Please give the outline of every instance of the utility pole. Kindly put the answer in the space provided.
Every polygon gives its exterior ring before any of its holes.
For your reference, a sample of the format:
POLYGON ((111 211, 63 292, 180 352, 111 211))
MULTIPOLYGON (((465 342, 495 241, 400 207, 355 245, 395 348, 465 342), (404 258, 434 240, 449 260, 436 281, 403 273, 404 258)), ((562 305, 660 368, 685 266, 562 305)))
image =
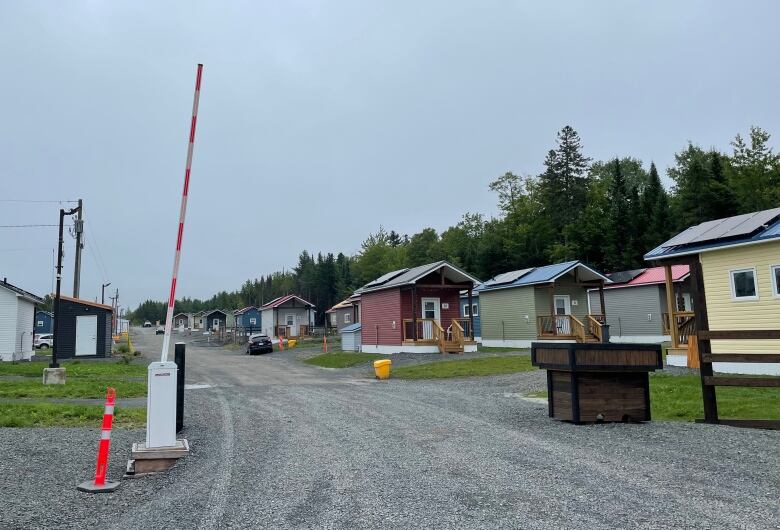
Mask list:
POLYGON ((102 284, 101 291, 101 304, 105 304, 105 287, 110 286, 111 284, 111 282, 107 282, 109 283, 102 284))
POLYGON ((59 368, 57 360, 58 344, 60 342, 58 334, 60 317, 60 302, 62 271, 63 243, 63 233, 64 217, 67 215, 72 215, 80 210, 80 206, 69 210, 60 209, 59 216, 59 228, 58 251, 56 278, 56 288, 54 308, 54 341, 52 349, 52 360, 48 368, 59 368))
POLYGON ((73 293, 73 298, 79 298, 80 286, 81 258, 81 252, 83 248, 82 233, 83 235, 83 204, 82 199, 78 199, 78 216, 74 223, 74 229, 76 236, 75 261, 74 268, 73 293))

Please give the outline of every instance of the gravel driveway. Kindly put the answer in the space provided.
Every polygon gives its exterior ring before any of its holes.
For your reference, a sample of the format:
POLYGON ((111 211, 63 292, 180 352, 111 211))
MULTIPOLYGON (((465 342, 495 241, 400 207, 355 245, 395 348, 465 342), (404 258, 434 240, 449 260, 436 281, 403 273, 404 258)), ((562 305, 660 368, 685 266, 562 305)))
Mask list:
MULTIPOLYGON (((704 425, 657 422, 641 425, 575 426, 547 419, 545 406, 521 400, 518 396, 544 387, 541 371, 476 379, 432 381, 375 381, 353 370, 328 370, 302 364, 292 350, 252 358, 237 351, 189 346, 187 382, 212 384, 211 388, 186 391, 186 435, 194 450, 168 474, 125 481, 114 495, 90 495, 77 492, 74 486, 93 472, 98 429, 0 429, 0 528, 363 528, 780 528, 780 433, 704 425)), ((132 442, 143 440, 144 432, 121 430, 114 432, 109 478, 120 476, 132 442)), ((159 347, 160 337, 144 334, 135 342, 151 351, 159 347)))

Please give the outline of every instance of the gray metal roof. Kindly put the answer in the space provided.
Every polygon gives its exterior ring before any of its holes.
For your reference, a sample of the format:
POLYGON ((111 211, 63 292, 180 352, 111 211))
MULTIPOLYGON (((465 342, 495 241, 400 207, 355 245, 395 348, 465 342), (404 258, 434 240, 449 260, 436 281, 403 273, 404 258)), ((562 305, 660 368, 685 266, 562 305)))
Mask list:
MULTIPOLYGON (((406 270, 380 284, 378 283, 379 279, 370 282, 355 292, 362 293, 415 284, 421 278, 440 269, 445 268, 456 281, 471 281, 475 284, 479 283, 478 279, 445 261, 439 261, 434 263, 423 265, 406 270)), ((380 279, 389 275, 385 274, 380 279)))

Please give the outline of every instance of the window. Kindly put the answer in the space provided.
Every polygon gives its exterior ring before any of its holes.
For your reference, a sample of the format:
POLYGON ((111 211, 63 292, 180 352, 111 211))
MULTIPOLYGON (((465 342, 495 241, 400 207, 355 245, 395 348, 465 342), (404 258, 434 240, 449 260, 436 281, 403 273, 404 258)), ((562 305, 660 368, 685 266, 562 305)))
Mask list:
POLYGON ((351 323, 351 316, 349 313, 345 313, 344 316, 344 323, 346 324, 351 323))
POLYGON ((294 324, 294 315, 292 314, 290 314, 286 316, 286 322, 288 326, 293 326, 294 324))
POLYGON ((463 316, 465 317, 469 317, 469 308, 468 304, 464 304, 466 305, 463 305, 463 316))
POLYGON ((477 304, 473 304, 472 307, 472 313, 474 317, 479 316, 479 311, 478 306, 477 304))
POLYGON ((331 316, 331 324, 334 326, 338 325, 337 324, 338 318, 336 313, 332 313, 331 316))
POLYGON ((44 323, 42 320, 38 320, 40 321, 37 321, 37 327, 43 327, 44 323))
POLYGON ((431 301, 426 301, 423 305, 423 318, 432 319, 436 318, 436 313, 435 302, 431 301))
POLYGON ((780 265, 772 265, 770 268, 771 276, 772 280, 773 296, 780 299, 780 265))
POLYGON ((251 325, 256 325, 257 321, 256 317, 253 317, 249 319, 250 326, 251 325))
POLYGON ((754 268, 748 269, 740 269, 730 271, 732 298, 739 301, 752 300, 758 300, 758 294, 756 280, 756 272, 754 268))

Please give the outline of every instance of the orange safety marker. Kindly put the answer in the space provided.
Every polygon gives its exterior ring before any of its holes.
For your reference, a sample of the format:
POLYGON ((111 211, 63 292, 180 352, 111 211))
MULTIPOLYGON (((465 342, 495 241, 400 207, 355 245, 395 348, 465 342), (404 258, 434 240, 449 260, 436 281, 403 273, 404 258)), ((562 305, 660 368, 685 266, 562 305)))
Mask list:
POLYGON ((280 351, 282 351, 284 350, 283 341, 282 337, 280 336, 278 337, 279 343, 279 347, 280 351))
POLYGON ((323 336, 323 349, 324 353, 328 353, 327 338, 327 336, 323 336))
POLYGON ((93 481, 87 481, 82 483, 77 486, 78 490, 91 493, 108 492, 114 491, 119 485, 119 481, 106 481, 107 468, 111 435, 114 413, 116 392, 114 388, 108 387, 106 394, 106 399, 100 440, 99 444, 95 477, 93 481))

